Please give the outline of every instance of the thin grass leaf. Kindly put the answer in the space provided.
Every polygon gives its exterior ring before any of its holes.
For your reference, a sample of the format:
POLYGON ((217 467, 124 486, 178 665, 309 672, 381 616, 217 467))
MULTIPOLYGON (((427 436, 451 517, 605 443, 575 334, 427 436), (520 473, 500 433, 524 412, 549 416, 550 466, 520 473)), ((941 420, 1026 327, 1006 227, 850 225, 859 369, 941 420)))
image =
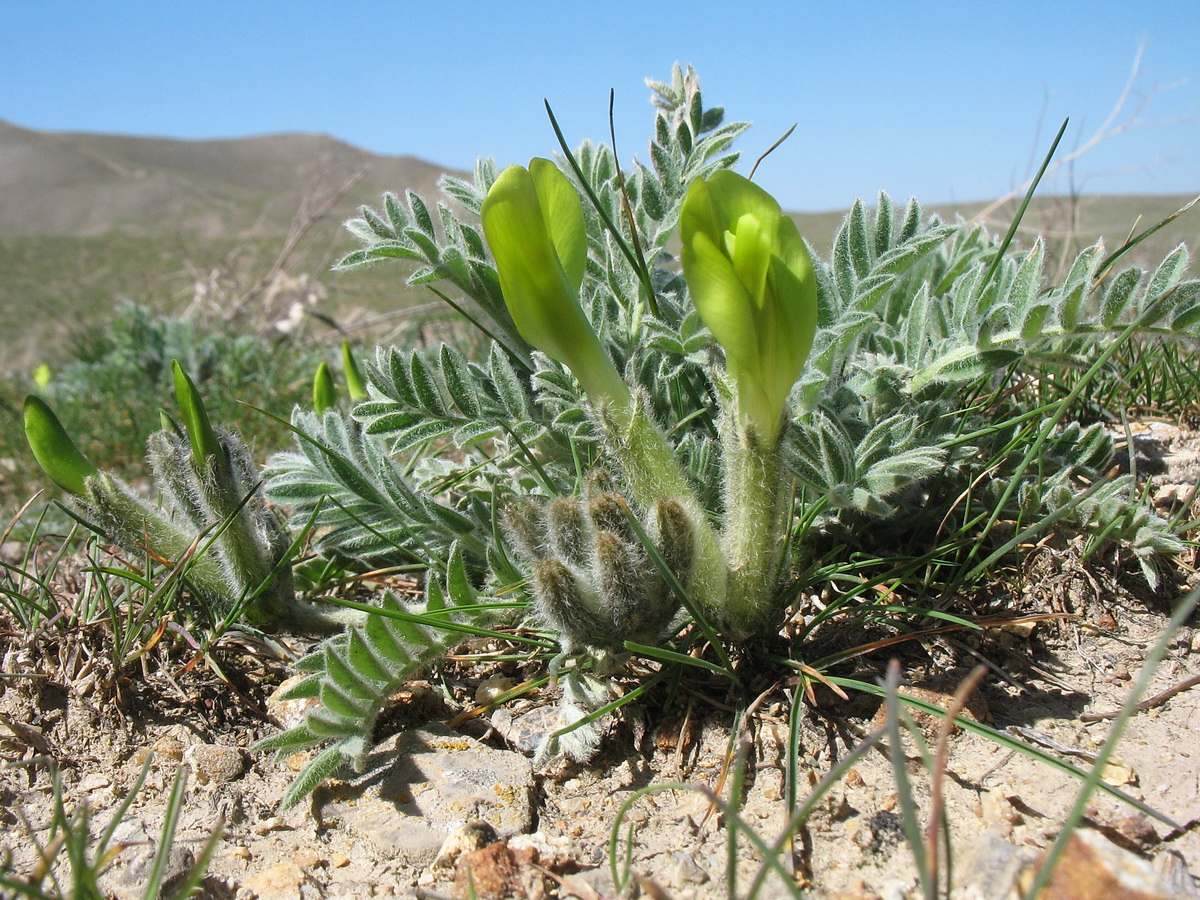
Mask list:
POLYGON ((1097 267, 1097 277, 1101 276, 1111 268, 1115 263, 1141 243, 1168 225, 1200 203, 1200 196, 1197 196, 1178 210, 1163 219, 1154 225, 1149 227, 1135 237, 1126 241, 1115 251, 1103 260, 1097 267))
POLYGON ((1069 122, 1067 117, 1061 126, 1028 189, 1009 227, 984 275, 980 286, 980 290, 987 286, 998 271, 1005 254, 1016 234, 1017 230, 1062 138, 1069 122))
POLYGON ((728 677, 728 669, 707 660, 661 647, 652 646, 631 641, 625 641, 623 646, 628 651, 647 658, 655 659, 662 662, 693 667, 710 671, 728 677))
POLYGON ((553 732, 550 739, 555 740, 574 731, 601 719, 640 697, 665 678, 665 673, 660 672, 650 678, 634 689, 575 720, 569 724, 553 732))
POLYGON ((158 897, 170 860, 170 852, 174 843, 187 783, 187 767, 181 766, 174 779, 165 807, 163 823, 158 846, 155 854, 151 871, 147 879, 144 891, 145 897, 158 897))

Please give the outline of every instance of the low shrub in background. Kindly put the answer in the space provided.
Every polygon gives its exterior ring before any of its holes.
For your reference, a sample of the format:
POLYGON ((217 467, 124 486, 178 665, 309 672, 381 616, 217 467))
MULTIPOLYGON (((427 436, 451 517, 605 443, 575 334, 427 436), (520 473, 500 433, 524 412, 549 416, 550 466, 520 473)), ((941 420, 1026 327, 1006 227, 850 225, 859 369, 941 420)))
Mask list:
MULTIPOLYGON (((198 385, 215 420, 236 426, 243 439, 260 458, 288 443, 287 427, 244 406, 245 401, 285 417, 295 404, 311 402, 311 373, 326 355, 321 348, 291 337, 272 340, 241 332, 228 324, 185 316, 162 314, 130 302, 121 302, 102 330, 78 334, 72 344, 72 361, 51 373, 36 392, 50 405, 87 457, 100 467, 132 480, 145 475, 146 436, 160 428, 160 410, 173 408, 175 391, 171 362, 176 359, 198 385)), ((31 384, 12 374, 0 386, 0 497, 9 502, 22 502, 46 484, 31 462, 22 429, 20 408, 31 384)))

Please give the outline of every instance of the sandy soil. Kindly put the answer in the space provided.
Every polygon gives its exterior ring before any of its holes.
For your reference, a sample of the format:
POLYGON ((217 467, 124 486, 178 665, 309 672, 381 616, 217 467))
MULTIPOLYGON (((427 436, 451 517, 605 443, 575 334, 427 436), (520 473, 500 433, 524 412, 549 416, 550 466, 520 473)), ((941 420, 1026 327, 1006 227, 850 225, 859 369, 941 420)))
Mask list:
MULTIPOLYGON (((150 752, 149 775, 115 838, 124 845, 106 874, 105 889, 114 897, 138 897, 159 836, 167 792, 181 767, 191 776, 170 867, 182 872, 219 821, 223 831, 202 895, 229 898, 468 896, 464 871, 472 866, 479 897, 617 897, 608 860, 614 821, 623 809, 621 857, 635 877, 631 895, 697 899, 729 896, 732 860, 738 897, 745 895, 763 864, 750 831, 771 846, 784 831, 788 814, 787 751, 795 683, 767 671, 751 687, 755 710, 735 736, 726 685, 699 681, 646 697, 611 730, 600 758, 589 765, 557 763, 536 772, 522 743, 556 695, 548 689, 499 712, 445 725, 503 680, 524 677, 516 663, 503 670, 458 663, 409 686, 381 727, 384 740, 363 777, 324 786, 300 807, 281 814, 278 805, 300 759, 281 763, 246 750, 297 711, 270 699, 290 671, 254 641, 226 643, 220 654, 226 681, 202 666, 187 671, 153 654, 115 678, 100 629, 24 637, 15 629, 0 632, 3 672, 0 697, 0 840, 20 873, 34 866, 34 843, 51 841, 51 771, 58 769, 68 809, 87 804, 98 832, 130 791, 150 752), (729 850, 731 812, 713 805, 706 790, 729 801, 732 759, 740 742, 746 746, 737 846, 729 850), (670 782, 685 785, 633 799, 639 789, 670 782)), ((1017 614, 1060 612, 1074 617, 977 632, 949 633, 893 647, 911 693, 943 707, 974 664, 989 666, 965 714, 1086 770, 1170 614, 1167 590, 1155 597, 1127 569, 1119 576, 1096 560, 1080 561, 1080 543, 1053 542, 1034 550, 991 600, 1017 614)), ((1152 701, 1134 716, 1103 778, 1162 818, 1100 792, 1090 800, 1084 823, 1129 863, 1150 866, 1176 897, 1198 896, 1187 872, 1200 869, 1200 631, 1187 626, 1175 634, 1146 694, 1152 701)), ((940 796, 948 820, 955 897, 1003 897, 1018 869, 1052 843, 1083 783, 978 734, 958 729, 948 737, 946 773, 938 790, 912 739, 905 739, 906 771, 926 822, 933 797, 940 796)), ((882 744, 859 757, 784 849, 760 896, 781 896, 781 871, 819 898, 897 898, 917 896, 916 866, 905 838, 895 771, 882 744)), ((801 705, 799 799, 881 723, 879 699, 857 693, 844 700, 823 687, 801 705)), ((842 666, 835 673, 877 684, 890 657, 881 652, 842 666)), ((917 717, 933 744, 938 724, 917 717)))

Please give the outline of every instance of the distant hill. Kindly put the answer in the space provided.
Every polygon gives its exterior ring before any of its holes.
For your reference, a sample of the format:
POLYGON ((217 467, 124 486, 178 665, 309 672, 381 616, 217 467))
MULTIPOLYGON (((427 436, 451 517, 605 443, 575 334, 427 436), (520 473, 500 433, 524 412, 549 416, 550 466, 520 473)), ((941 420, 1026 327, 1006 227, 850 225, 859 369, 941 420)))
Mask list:
POLYGON ((314 181, 324 190, 333 190, 358 170, 364 175, 334 211, 336 220, 348 217, 364 202, 374 203, 383 191, 411 189, 432 197, 444 168, 410 156, 380 156, 323 135, 295 133, 226 140, 184 140, 81 133, 35 131, 0 121, 0 237, 44 235, 87 237, 118 229, 150 235, 170 228, 208 237, 283 232, 314 181))
MULTIPOLYGON (((1109 252, 1115 250, 1131 233, 1136 234, 1167 218, 1193 199, 1195 195, 1084 195, 1073 198, 1059 195, 1039 195, 1034 197, 1022 220, 1015 239, 1017 246, 1029 247, 1038 235, 1044 236, 1048 247, 1048 265, 1053 265, 1059 256, 1072 256, 1102 237, 1109 252)), ((1180 243, 1186 243, 1193 254, 1200 251, 1200 209, 1198 205, 1153 235, 1130 253, 1125 262, 1145 267, 1153 266, 1180 243)), ((1019 198, 1000 203, 976 201, 953 204, 922 204, 925 216, 936 215, 946 222, 982 222, 992 234, 1004 235, 1020 205, 1019 198)), ((819 213, 793 213, 799 229, 822 255, 828 256, 835 235, 849 208, 845 210, 819 213)), ((894 197, 893 201, 899 213, 908 198, 894 197)))
MULTIPOLYGON (((363 176, 330 213, 336 223, 354 214, 361 204, 376 204, 382 192, 410 189, 432 198, 443 167, 411 156, 380 156, 325 135, 293 133, 224 140, 190 140, 31 130, 0 120, 0 238, 33 236, 92 237, 117 229, 129 234, 160 235, 167 231, 183 231, 199 237, 222 238, 283 233, 306 193, 316 184, 322 191, 333 191, 355 172, 363 176)), ((1110 247, 1125 236, 1141 215, 1141 228, 1163 218, 1191 198, 1184 196, 1081 196, 1075 208, 1063 197, 1038 196, 1026 217, 1025 237, 1044 232, 1056 238, 1072 233, 1078 243, 1104 235, 1110 247)), ((796 213, 803 232, 825 253, 845 211, 796 213)), ((1155 248, 1200 238, 1200 211, 1195 211, 1157 237, 1155 248)), ((986 201, 927 207, 951 222, 958 214, 969 220, 991 205, 986 201)), ((1015 201, 995 209, 988 218, 989 228, 1002 232, 1016 207, 1015 201)), ((898 206, 908 198, 895 197, 898 206)))
MULTIPOLYGON (((32 130, 0 121, 0 317, 10 326, 0 331, 0 372, 63 358, 107 316, 118 298, 129 298, 158 309, 187 309, 216 277, 228 302, 250 290, 275 267, 314 278, 327 294, 320 311, 341 324, 357 316, 391 315, 429 299, 424 291, 404 288, 404 267, 384 266, 344 274, 328 271, 356 243, 340 224, 364 204, 377 208, 383 192, 413 190, 433 200, 444 167, 408 156, 379 156, 324 135, 284 134, 241 139, 196 141, 32 130), (362 176, 281 260, 289 225, 305 197, 329 195, 356 173, 362 176)), ((1048 275, 1059 276, 1078 250, 1103 235, 1111 250, 1136 226, 1143 229, 1180 208, 1189 196, 1090 196, 1070 200, 1053 196, 1035 197, 1017 242, 1027 247, 1038 232, 1049 235, 1048 275)), ((1161 231, 1127 259, 1127 263, 1150 267, 1182 241, 1200 250, 1200 208, 1161 231)), ((802 232, 824 256, 853 198, 847 197, 846 210, 793 214, 802 232)), ((950 221, 973 218, 991 204, 928 205, 924 211, 950 221)), ((1003 233, 1016 209, 1015 200, 991 211, 986 221, 991 232, 1003 233)), ((908 198, 894 197, 898 211, 908 198)))

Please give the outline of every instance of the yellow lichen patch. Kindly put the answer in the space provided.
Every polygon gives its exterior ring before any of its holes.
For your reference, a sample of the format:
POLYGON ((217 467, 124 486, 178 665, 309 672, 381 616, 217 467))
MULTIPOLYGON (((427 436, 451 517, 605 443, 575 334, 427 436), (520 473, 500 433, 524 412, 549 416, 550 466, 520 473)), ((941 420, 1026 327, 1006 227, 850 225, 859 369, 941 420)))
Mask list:
POLYGON ((472 745, 471 741, 465 739, 447 739, 429 742, 427 746, 432 749, 451 751, 465 751, 471 749, 472 745))
POLYGON ((500 784, 498 783, 493 785, 493 789, 499 798, 501 806, 514 806, 518 801, 518 790, 516 786, 509 784, 500 784))

